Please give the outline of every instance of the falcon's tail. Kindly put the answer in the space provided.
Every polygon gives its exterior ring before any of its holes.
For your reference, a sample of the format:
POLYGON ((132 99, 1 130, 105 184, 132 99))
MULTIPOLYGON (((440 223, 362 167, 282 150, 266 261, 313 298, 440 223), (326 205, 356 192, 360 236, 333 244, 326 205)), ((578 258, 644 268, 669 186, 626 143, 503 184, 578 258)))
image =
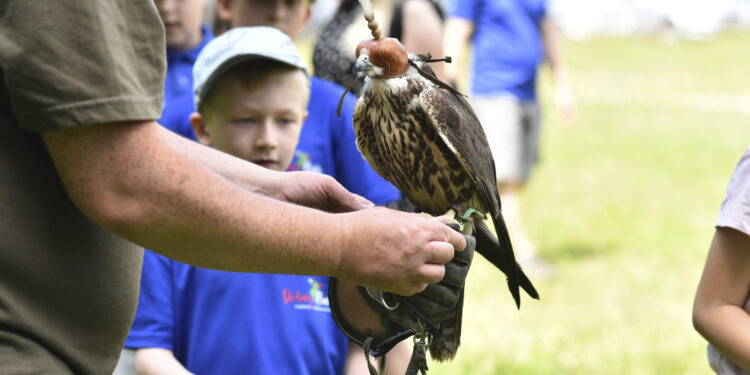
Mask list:
POLYGON ((441 361, 452 360, 455 356, 460 342, 462 319, 463 301, 465 292, 462 290, 454 310, 455 316, 447 319, 440 323, 440 328, 437 335, 433 337, 433 341, 429 348, 432 360, 441 361))
POLYGON ((475 235, 477 240, 476 251, 478 252, 499 269, 507 275, 508 286, 518 308, 520 308, 520 299, 519 286, 531 297, 535 299, 539 299, 538 293, 526 275, 516 261, 513 255, 513 251, 508 232, 501 215, 498 219, 493 218, 497 234, 496 238, 487 226, 484 221, 477 221, 475 225, 475 235))

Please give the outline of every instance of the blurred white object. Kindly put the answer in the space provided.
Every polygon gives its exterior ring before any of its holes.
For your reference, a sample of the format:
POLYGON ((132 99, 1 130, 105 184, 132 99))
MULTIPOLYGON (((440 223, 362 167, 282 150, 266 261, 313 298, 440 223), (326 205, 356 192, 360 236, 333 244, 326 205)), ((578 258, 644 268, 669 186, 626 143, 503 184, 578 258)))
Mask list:
POLYGON ((622 35, 649 34, 669 30, 674 31, 678 36, 694 39, 704 39, 728 27, 750 26, 750 0, 693 0, 689 1, 675 0, 550 0, 550 13, 565 35, 571 38, 577 39, 601 35, 622 35))

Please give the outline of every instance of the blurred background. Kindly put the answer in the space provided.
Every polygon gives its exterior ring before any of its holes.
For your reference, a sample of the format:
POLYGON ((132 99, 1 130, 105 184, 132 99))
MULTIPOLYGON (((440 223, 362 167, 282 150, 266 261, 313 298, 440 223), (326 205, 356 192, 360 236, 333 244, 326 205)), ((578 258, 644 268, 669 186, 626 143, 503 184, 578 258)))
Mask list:
MULTIPOLYGON (((551 14, 565 37, 562 46, 578 108, 578 120, 567 126, 556 123, 548 69, 543 67, 539 93, 543 108, 542 160, 521 199, 525 207, 524 222, 540 254, 556 266, 553 277, 534 279, 542 300, 523 299, 520 311, 515 309, 502 276, 477 256, 468 280, 461 347, 454 363, 431 363, 430 374, 711 374, 705 355, 705 341, 694 331, 691 321, 692 302, 729 177, 750 140, 750 0, 550 0, 551 14)), ((337 0, 316 0, 311 24, 299 47, 310 58, 316 29, 333 14, 337 0)), ((468 93, 468 77, 464 76, 458 86, 468 93)))

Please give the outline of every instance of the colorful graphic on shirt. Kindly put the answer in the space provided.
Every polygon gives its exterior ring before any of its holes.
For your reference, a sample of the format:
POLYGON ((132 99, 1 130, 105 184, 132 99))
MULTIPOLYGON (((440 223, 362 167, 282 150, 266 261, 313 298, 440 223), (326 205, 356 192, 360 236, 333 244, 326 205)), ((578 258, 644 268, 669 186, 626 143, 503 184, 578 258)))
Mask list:
POLYGON ((323 169, 322 166, 313 162, 309 154, 305 152, 300 150, 295 150, 295 157, 291 165, 287 170, 292 171, 308 171, 320 173, 323 173, 323 169))
POLYGON ((283 288, 282 292, 283 296, 284 305, 292 305, 295 309, 304 310, 311 310, 330 313, 330 303, 327 295, 324 295, 322 288, 323 284, 318 282, 312 278, 308 278, 308 283, 310 284, 310 288, 307 293, 300 291, 294 291, 289 288, 283 288))

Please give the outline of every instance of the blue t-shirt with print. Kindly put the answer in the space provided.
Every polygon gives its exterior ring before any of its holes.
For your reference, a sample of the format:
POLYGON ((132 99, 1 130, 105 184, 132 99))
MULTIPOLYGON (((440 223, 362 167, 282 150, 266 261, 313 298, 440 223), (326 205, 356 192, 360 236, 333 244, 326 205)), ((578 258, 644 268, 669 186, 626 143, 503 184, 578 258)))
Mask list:
POLYGON ((191 372, 201 374, 342 374, 349 341, 339 330, 332 318, 328 300, 328 277, 273 274, 261 274, 226 272, 195 267, 169 259, 147 250, 144 256, 141 294, 135 320, 125 346, 131 348, 155 347, 172 350, 176 358, 191 372))
POLYGON ((473 93, 483 95, 510 93, 522 100, 536 100, 536 77, 537 69, 543 58, 544 51, 539 27, 547 12, 547 0, 456 0, 451 3, 450 16, 465 19, 473 23, 475 30, 473 38, 473 64, 471 84, 473 93))

